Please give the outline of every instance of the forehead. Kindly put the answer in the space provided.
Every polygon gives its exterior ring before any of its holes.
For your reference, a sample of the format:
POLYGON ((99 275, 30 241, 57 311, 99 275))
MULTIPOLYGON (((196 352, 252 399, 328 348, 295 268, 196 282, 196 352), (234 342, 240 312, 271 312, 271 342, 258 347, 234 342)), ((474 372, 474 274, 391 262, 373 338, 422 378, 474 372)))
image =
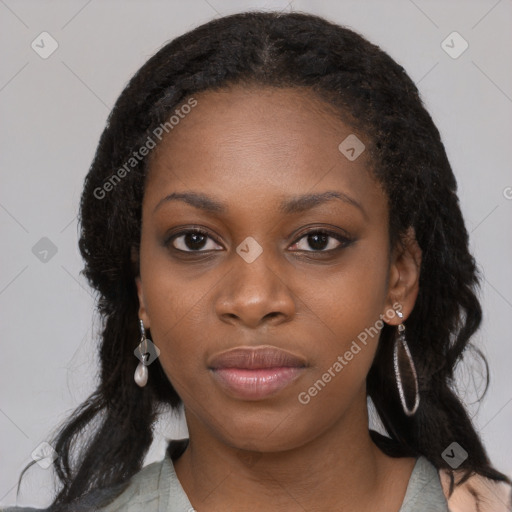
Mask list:
MULTIPOLYGON (((353 196, 365 195, 374 200, 381 195, 380 188, 369 173, 370 160, 364 151, 357 159, 350 161, 339 149, 339 145, 349 136, 354 136, 354 129, 343 121, 343 115, 322 101, 309 89, 261 87, 233 87, 217 91, 208 91, 193 95, 198 104, 188 113, 181 117, 150 156, 145 201, 158 202, 158 196, 173 188, 181 190, 190 189, 213 192, 216 197, 231 197, 240 201, 244 197, 256 201, 266 199, 271 195, 281 198, 287 195, 319 192, 334 188, 353 196)), ((356 136, 364 141, 364 133, 356 136)))

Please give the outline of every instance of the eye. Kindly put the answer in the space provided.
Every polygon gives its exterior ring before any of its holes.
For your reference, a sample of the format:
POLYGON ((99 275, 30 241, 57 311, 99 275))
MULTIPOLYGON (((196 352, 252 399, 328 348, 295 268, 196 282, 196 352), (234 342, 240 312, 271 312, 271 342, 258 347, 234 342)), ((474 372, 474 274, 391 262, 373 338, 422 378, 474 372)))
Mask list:
POLYGON ((292 247, 294 247, 301 251, 312 252, 329 252, 349 245, 352 241, 351 239, 338 233, 324 230, 313 230, 315 231, 310 231, 302 236, 292 247), (312 250, 308 250, 305 246, 312 247, 312 250), (305 243, 301 241, 305 239, 305 243))
MULTIPOLYGON (((348 246, 352 241, 351 239, 338 233, 330 231, 329 230, 312 230, 302 235, 300 239, 291 246, 291 249, 308 252, 318 252, 327 253, 348 246)), ((164 242, 166 247, 170 245, 177 251, 189 253, 198 253, 222 250, 222 248, 207 232, 200 229, 195 228, 186 230, 173 234, 164 242)))
POLYGON ((214 247, 219 247, 209 235, 204 231, 197 229, 190 229, 188 230, 179 232, 171 236, 165 243, 166 247, 172 244, 173 248, 179 251, 186 252, 205 252, 211 250, 219 250, 214 247), (208 240, 211 240, 210 247, 208 247, 208 240))

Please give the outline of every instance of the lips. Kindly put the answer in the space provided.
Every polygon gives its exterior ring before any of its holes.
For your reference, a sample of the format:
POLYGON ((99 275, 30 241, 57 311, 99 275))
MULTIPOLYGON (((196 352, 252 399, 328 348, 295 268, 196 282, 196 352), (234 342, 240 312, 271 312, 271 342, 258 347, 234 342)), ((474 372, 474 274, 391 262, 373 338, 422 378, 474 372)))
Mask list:
POLYGON ((275 395, 296 380, 302 373, 306 367, 306 360, 289 352, 268 346, 254 348, 250 347, 241 347, 220 353, 212 358, 208 366, 215 382, 229 395, 235 398, 245 400, 260 400, 275 395))
POLYGON ((252 370, 285 367, 296 367, 298 368, 306 366, 306 361, 302 358, 291 353, 274 347, 266 346, 254 348, 250 347, 241 347, 224 352, 213 357, 209 364, 209 368, 213 369, 228 368, 235 368, 252 370))

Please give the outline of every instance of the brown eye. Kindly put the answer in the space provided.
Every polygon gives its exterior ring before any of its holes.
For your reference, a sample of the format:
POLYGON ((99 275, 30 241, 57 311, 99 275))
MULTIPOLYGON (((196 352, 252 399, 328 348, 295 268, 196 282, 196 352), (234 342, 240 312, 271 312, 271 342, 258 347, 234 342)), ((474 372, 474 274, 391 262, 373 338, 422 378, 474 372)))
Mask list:
POLYGON ((311 231, 302 236, 292 247, 302 251, 313 252, 329 252, 348 245, 351 241, 350 239, 338 233, 327 231, 318 230, 314 231, 311 231), (308 245, 311 249, 307 249, 308 245))
POLYGON ((175 234, 166 242, 166 246, 172 245, 173 248, 179 251, 186 252, 205 252, 211 250, 220 250, 216 248, 219 247, 210 236, 206 232, 199 230, 188 230, 175 234))

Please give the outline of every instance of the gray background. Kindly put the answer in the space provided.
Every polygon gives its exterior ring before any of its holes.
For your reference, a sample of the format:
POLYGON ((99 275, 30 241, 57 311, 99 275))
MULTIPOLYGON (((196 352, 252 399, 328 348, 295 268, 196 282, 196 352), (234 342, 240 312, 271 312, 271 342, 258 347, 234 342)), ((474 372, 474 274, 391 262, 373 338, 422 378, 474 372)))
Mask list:
MULTIPOLYGON (((512 170, 512 65, 512 4, 511 0, 447 1, 406 0, 384 1, 223 1, 219 0, 159 1, 26 1, 0 0, 0 36, 2 63, 0 72, 1 162, 0 216, 3 249, 0 253, 1 368, 0 405, 0 504, 13 504, 16 500, 16 481, 21 470, 31 459, 31 452, 46 439, 53 428, 92 391, 96 375, 95 337, 99 321, 93 314, 93 297, 79 272, 83 266, 77 248, 77 209, 82 183, 111 106, 130 77, 166 41, 214 17, 248 9, 299 10, 316 13, 355 29, 383 48, 406 69, 419 88, 426 105, 439 127, 459 183, 460 200, 471 237, 471 246, 485 277, 481 291, 485 320, 476 338, 490 363, 492 380, 488 395, 481 406, 470 405, 470 411, 496 466, 512 477, 512 407, 510 321, 512 314, 512 170), (44 30, 50 33, 60 46, 48 59, 42 59, 30 46, 44 30), (469 48, 455 60, 442 49, 441 42, 455 30, 469 43, 469 48), (58 250, 45 256, 32 248, 46 236, 58 250)), ((35 466, 29 471, 18 504, 48 505, 52 470, 35 466)), ((157 438, 146 462, 163 457, 163 436, 186 437, 185 424, 164 418, 157 427, 157 438)), ((468 401, 474 401, 480 367, 476 365, 459 372, 461 391, 468 401)))

